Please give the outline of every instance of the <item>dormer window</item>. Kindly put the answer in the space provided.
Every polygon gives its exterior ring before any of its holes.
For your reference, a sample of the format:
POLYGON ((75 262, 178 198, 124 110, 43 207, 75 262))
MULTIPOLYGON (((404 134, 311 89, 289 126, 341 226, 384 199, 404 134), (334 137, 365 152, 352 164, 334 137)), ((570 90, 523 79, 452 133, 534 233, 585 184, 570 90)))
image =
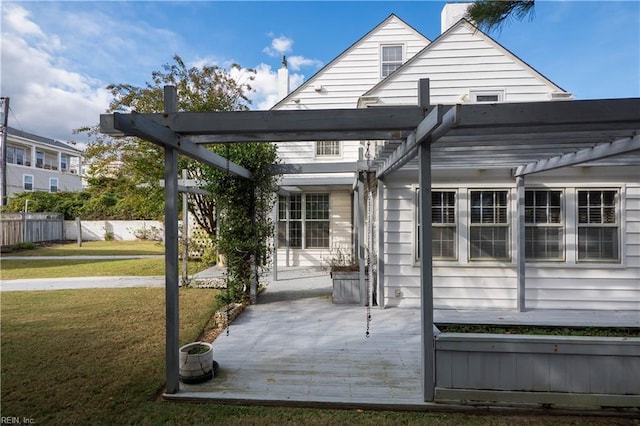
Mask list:
POLYGON ((469 98, 471 102, 478 103, 489 103, 504 102, 504 90, 471 90, 469 98))
POLYGON ((403 45, 385 45, 381 47, 381 77, 384 78, 391 74, 398 68, 402 65, 403 61, 403 45))

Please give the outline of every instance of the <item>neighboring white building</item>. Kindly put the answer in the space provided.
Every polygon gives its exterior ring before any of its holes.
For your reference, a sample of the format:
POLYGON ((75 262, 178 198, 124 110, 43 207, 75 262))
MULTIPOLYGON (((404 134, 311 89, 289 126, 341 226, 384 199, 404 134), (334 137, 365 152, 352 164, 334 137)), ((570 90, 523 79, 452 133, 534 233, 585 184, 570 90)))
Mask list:
POLYGON ((6 160, 7 168, 6 172, 7 196, 17 193, 37 191, 55 192, 62 191, 82 191, 82 180, 79 173, 82 162, 82 157, 80 151, 62 142, 8 127, 7 132, 7 156, 6 160))
MULTIPOLYGON (((602 161, 530 175, 525 184, 526 307, 530 308, 569 309, 640 310, 640 175, 637 164, 602 161)), ((458 19, 465 5, 453 4, 443 9, 443 34, 431 42, 395 15, 390 16, 272 108, 278 110, 362 108, 380 106, 418 105, 418 80, 430 79, 430 104, 537 102, 570 100, 574 97, 464 19, 458 19)), ((448 163, 434 151, 432 183, 434 307, 456 309, 479 308, 512 309, 517 306, 517 265, 515 258, 517 231, 514 222, 517 207, 516 182, 511 167, 490 166, 480 138, 472 149, 484 166, 476 168, 448 163)), ((279 267, 321 265, 338 249, 352 250, 357 208, 353 193, 358 178, 356 172, 284 175, 278 209, 278 240, 277 263, 279 267)), ((381 185, 370 216, 373 222, 377 211, 384 211, 381 233, 383 252, 380 260, 384 267, 377 303, 384 306, 418 306, 420 302, 420 277, 416 207, 418 189, 418 169, 410 163, 371 186, 381 185)), ((383 147, 383 141, 303 141, 278 143, 280 159, 286 164, 345 163, 375 157, 383 147)))

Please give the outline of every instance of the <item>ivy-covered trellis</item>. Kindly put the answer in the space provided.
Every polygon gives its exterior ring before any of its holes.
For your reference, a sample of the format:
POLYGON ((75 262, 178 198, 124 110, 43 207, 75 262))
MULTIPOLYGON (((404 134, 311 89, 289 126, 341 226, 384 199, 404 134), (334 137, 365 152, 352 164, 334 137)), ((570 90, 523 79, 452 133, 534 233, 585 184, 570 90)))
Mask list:
POLYGON ((220 295, 226 303, 245 301, 249 295, 252 274, 257 273, 269 264, 272 248, 269 244, 269 239, 273 234, 273 223, 271 215, 275 200, 274 190, 277 178, 269 168, 277 159, 277 150, 273 143, 247 143, 216 145, 211 149, 229 161, 243 167, 251 172, 251 178, 247 179, 218 169, 206 168, 202 176, 206 188, 211 194, 220 219, 219 234, 215 236, 215 242, 227 268, 229 291, 220 295))

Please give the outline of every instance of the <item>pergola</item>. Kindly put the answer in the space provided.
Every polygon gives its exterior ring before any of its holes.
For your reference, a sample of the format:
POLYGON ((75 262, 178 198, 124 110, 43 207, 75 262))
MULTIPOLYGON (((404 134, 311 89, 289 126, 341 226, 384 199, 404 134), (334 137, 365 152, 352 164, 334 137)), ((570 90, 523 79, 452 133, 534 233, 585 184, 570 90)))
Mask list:
MULTIPOLYGON (((165 208, 166 338, 166 392, 171 394, 179 392, 178 239, 178 178, 177 155, 183 154, 213 167, 250 179, 249 171, 206 149, 202 145, 219 143, 268 142, 335 140, 385 140, 372 161, 378 181, 404 166, 418 169, 420 192, 419 223, 431 224, 431 168, 511 168, 517 184, 518 204, 516 223, 519 231, 515 256, 518 267, 518 308, 524 310, 524 183, 526 175, 579 164, 640 165, 640 98, 628 99, 461 105, 429 105, 429 82, 425 79, 418 83, 418 106, 379 106, 362 109, 217 112, 193 113, 177 111, 177 93, 174 86, 166 86, 164 92, 164 114, 117 113, 100 115, 100 129, 104 134, 136 136, 165 147, 165 208)), ((433 401, 434 394, 433 300, 431 226, 421 226, 419 240, 421 253, 422 377, 424 401, 433 401)), ((372 166, 356 163, 285 165, 274 167, 278 173, 356 172, 372 166)), ((383 251, 385 239, 378 238, 378 275, 384 275, 383 251)), ((383 237, 383 228, 380 222, 379 233, 383 237)), ((365 220, 360 213, 359 222, 365 220)))

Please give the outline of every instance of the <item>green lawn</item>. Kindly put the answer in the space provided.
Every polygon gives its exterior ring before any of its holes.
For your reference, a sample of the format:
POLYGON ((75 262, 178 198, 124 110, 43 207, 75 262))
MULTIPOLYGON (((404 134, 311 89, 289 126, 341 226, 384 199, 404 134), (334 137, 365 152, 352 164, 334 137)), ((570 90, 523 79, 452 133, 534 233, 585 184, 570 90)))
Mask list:
MULTIPOLYGON (((17 260, 1 260, 0 271, 0 279, 4 280, 17 279, 44 278, 107 276, 164 276, 164 258, 140 259, 97 259, 93 260, 83 259, 56 259, 38 260, 29 258, 35 256, 62 256, 93 255, 97 256, 124 255, 164 255, 164 246, 158 242, 148 241, 92 241, 83 243, 81 248, 75 243, 60 244, 46 247, 40 247, 33 250, 24 250, 17 253, 6 254, 9 256, 20 256, 26 258, 17 260)), ((191 260, 188 265, 190 275, 201 271, 207 267, 200 262, 191 260)))
MULTIPOLYGON (((146 259, 119 259, 113 260, 105 259, 93 260, 83 259, 79 260, 75 259, 63 260, 52 259, 42 260, 26 259, 22 260, 1 260, 0 279, 4 280, 17 279, 77 277, 112 276, 164 276, 164 258, 146 259)), ((203 262, 189 261, 188 268, 190 276, 206 268, 203 262)))
POLYGON ((93 241, 83 242, 81 248, 75 243, 68 243, 60 244, 44 247, 39 247, 33 250, 24 250, 16 253, 6 254, 13 256, 63 256, 86 255, 159 255, 164 254, 164 246, 162 242, 157 242, 145 240, 138 240, 134 241, 93 241))
MULTIPOLYGON (((11 292, 2 294, 1 367, 2 416, 28 417, 38 424, 114 424, 159 425, 163 424, 216 425, 418 425, 427 424, 450 425, 484 424, 499 425, 526 424, 564 425, 607 424, 639 424, 627 419, 578 417, 474 415, 457 413, 424 413, 356 410, 332 410, 205 404, 173 403, 160 400, 156 396, 164 383, 164 290, 157 288, 131 288, 127 289, 96 289, 35 292, 11 292)), ((180 289, 180 334, 182 343, 195 340, 216 309, 215 290, 197 289, 180 289)))

